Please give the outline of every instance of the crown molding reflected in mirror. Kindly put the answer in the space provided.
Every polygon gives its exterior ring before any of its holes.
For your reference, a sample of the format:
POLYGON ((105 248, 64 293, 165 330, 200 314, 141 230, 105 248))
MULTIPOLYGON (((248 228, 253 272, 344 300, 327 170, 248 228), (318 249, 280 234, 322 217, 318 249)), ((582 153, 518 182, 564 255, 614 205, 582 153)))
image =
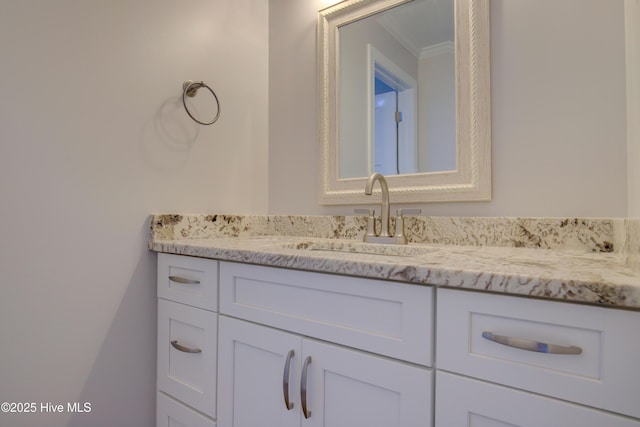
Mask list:
MULTIPOLYGON (((455 98, 456 170, 437 172, 387 175, 392 202, 397 203, 468 201, 485 201, 491 199, 491 126, 489 30, 489 0, 452 0, 455 5, 455 98)), ((319 203, 330 205, 371 203, 371 198, 364 195, 364 189, 367 176, 341 179, 339 175, 339 87, 339 47, 340 27, 403 4, 409 3, 413 0, 346 0, 319 12, 318 26, 319 100, 319 203)))

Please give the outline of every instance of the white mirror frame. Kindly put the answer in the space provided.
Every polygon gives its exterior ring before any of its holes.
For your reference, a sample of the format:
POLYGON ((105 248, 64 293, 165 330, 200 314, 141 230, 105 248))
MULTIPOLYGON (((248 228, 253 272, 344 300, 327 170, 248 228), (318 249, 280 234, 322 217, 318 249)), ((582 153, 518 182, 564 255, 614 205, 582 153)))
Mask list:
MULTIPOLYGON (((456 201, 491 201, 491 116, 490 83, 489 0, 455 0, 456 133, 456 171, 450 171, 387 176, 391 199, 395 203, 447 202, 456 201)), ((338 134, 338 86, 339 27, 412 0, 346 0, 320 11, 318 21, 318 51, 319 77, 318 81, 319 105, 319 204, 338 205, 372 203, 371 198, 363 194, 367 177, 339 179, 338 134)))

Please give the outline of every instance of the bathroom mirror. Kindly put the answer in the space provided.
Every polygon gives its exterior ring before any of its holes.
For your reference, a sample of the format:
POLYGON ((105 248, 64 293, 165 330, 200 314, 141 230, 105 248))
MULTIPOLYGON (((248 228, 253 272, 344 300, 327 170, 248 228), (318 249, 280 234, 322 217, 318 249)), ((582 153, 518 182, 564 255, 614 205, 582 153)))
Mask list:
POLYGON ((388 178, 392 202, 430 202, 491 200, 490 76, 489 67, 489 0, 347 0, 319 11, 318 38, 320 132, 319 197, 321 204, 372 203, 371 198, 363 194, 367 177, 378 170, 388 178), (385 125, 379 110, 390 111, 385 125))

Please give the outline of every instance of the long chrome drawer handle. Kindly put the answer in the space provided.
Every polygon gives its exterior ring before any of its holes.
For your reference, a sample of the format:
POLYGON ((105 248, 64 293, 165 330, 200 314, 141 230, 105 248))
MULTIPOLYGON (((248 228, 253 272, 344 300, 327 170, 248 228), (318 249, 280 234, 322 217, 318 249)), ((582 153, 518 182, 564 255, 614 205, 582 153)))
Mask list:
POLYGON ((308 367, 311 362, 311 356, 307 356, 304 362, 302 372, 300 389, 302 410, 305 419, 307 419, 311 416, 311 412, 307 408, 307 377, 308 367))
POLYGON ((287 410, 291 410, 294 406, 293 402, 290 402, 289 395, 289 387, 290 369, 291 361, 295 353, 293 349, 288 352, 285 364, 283 375, 283 393, 285 405, 287 410))
POLYGON ((169 280, 177 283, 184 284, 200 284, 200 280, 189 279, 178 276, 169 276, 169 280))
POLYGON ((173 347, 178 350, 182 352, 189 353, 200 353, 203 351, 202 350, 198 348, 194 349, 183 346, 179 344, 178 344, 177 340, 174 340, 170 342, 173 347))
POLYGON ((531 340, 508 336, 496 335, 489 331, 482 331, 482 337, 491 341, 511 347, 530 351, 553 354, 582 354, 582 348, 575 346, 564 346, 540 342, 531 340))

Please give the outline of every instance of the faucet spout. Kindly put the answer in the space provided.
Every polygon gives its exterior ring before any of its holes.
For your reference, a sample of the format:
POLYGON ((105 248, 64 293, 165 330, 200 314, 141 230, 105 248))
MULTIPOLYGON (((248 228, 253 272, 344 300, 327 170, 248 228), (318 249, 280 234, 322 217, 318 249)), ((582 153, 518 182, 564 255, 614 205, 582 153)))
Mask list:
POLYGON ((389 200, 389 191, 387 182, 383 175, 376 172, 368 178, 365 188, 365 195, 372 195, 375 182, 378 181, 380 184, 382 196, 381 215, 381 231, 379 235, 381 237, 391 237, 389 230, 390 207, 389 200))

